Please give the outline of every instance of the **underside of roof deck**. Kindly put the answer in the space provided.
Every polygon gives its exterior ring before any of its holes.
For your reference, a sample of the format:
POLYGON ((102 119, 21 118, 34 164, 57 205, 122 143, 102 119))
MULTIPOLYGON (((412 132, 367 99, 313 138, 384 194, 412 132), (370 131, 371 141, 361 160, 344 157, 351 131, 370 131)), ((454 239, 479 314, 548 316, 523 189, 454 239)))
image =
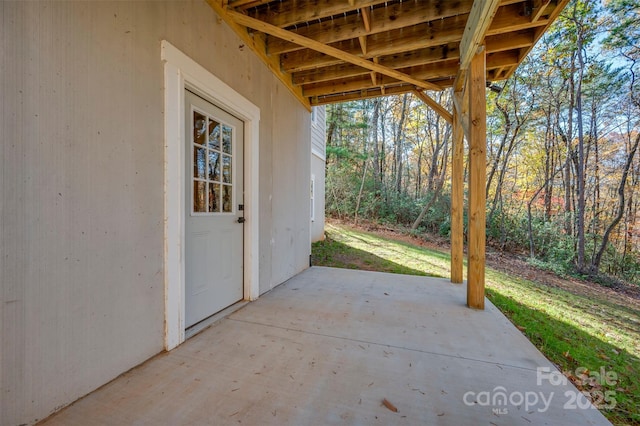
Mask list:
MULTIPOLYGON (((473 8, 480 9, 491 0, 465 0, 276 0, 208 0, 211 5, 259 55, 300 100, 310 106, 419 90, 438 90, 452 86, 460 69, 461 59, 461 43, 465 34, 473 31, 479 20, 473 18, 473 8)), ((492 11, 482 35, 486 51, 486 77, 489 82, 508 78, 569 0, 498 0, 492 11)))

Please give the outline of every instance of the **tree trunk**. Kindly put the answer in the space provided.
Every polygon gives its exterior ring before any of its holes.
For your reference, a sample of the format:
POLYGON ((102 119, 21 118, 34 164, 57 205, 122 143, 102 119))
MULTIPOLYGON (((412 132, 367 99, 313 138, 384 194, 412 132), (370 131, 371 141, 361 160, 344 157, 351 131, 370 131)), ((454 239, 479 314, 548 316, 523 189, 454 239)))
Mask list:
POLYGON ((575 103, 575 87, 574 74, 576 70, 575 63, 575 53, 571 55, 569 83, 569 97, 567 130, 567 134, 562 136, 566 146, 565 175, 565 199, 564 203, 565 211, 565 231, 569 236, 574 236, 574 229, 572 217, 573 208, 572 207, 572 197, 573 191, 571 166, 573 155, 572 139, 573 137, 573 115, 575 103))
POLYGON ((366 158, 364 161, 363 172, 361 182, 355 209, 354 222, 356 226, 358 222, 358 215, 362 197, 363 190, 365 182, 368 162, 366 158))
POLYGON ((586 268, 585 259, 585 176, 584 178, 585 168, 584 135, 583 130, 582 93, 582 85, 584 69, 582 30, 577 28, 578 33, 576 50, 577 50, 579 68, 577 89, 576 92, 576 106, 578 130, 578 148, 576 169, 577 189, 577 266, 578 272, 584 272, 586 268))
POLYGON ((398 194, 402 193, 402 184, 403 162, 403 148, 404 126, 406 115, 406 111, 408 94, 404 94, 403 97, 400 117, 396 131, 394 145, 395 143, 395 168, 396 178, 395 187, 398 194))
POLYGON ((623 171, 617 191, 618 195, 618 207, 616 216, 606 230, 603 236, 600 246, 596 255, 592 260, 590 271, 591 275, 597 275, 599 272, 600 264, 608 242, 611 233, 621 220, 623 216, 625 208, 625 188, 627 177, 640 141, 640 134, 638 134, 632 147, 628 155, 623 171))
POLYGON ((562 166, 556 170, 553 174, 549 176, 545 182, 534 194, 527 204, 528 218, 528 232, 529 236, 530 256, 532 259, 535 258, 535 251, 533 235, 532 218, 532 213, 531 211, 533 203, 543 189, 548 186, 550 182, 554 179, 556 175, 562 171, 564 166, 562 166))
POLYGON ((374 179, 376 183, 376 189, 378 189, 378 186, 381 182, 380 157, 379 145, 378 136, 378 126, 379 114, 381 98, 376 98, 373 102, 373 114, 371 122, 371 136, 373 148, 373 165, 374 179))
POLYGON ((496 188, 493 200, 492 201, 492 206, 488 218, 488 222, 491 223, 494 214, 497 207, 498 200, 501 200, 502 194, 502 188, 504 181, 508 164, 511 156, 516 146, 516 140, 520 127, 520 123, 515 129, 509 141, 507 148, 502 164, 498 173, 498 179, 496 184, 496 188))
POLYGON ((592 213, 593 217, 592 222, 592 232, 594 236, 593 241, 593 251, 591 256, 592 260, 596 253, 597 241, 597 236, 600 228, 599 224, 600 206, 601 202, 600 197, 600 158, 598 137, 597 114, 596 102, 593 102, 592 107, 592 132, 591 130, 592 138, 592 143, 594 147, 594 180, 593 203, 592 213))
POLYGON ((487 177, 486 188, 486 197, 489 198, 489 191, 495 174, 499 166, 499 163, 507 140, 511 129, 511 121, 508 113, 505 107, 499 104, 496 99, 495 105, 502 115, 505 123, 504 128, 504 133, 499 145, 496 153, 492 162, 492 165, 487 177))
POLYGON ((547 221, 551 218, 551 207, 553 196, 553 181, 551 178, 551 171, 555 169, 555 165, 553 161, 553 153, 552 149, 553 142, 551 128, 551 106, 549 106, 549 110, 547 112, 547 124, 545 134, 545 181, 544 206, 544 216, 547 221))

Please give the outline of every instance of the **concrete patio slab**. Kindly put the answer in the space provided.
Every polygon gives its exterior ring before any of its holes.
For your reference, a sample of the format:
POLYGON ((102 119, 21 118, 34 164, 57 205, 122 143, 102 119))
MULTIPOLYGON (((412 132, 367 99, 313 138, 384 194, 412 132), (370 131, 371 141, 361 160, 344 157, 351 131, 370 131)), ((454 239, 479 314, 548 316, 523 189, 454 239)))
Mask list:
POLYGON ((474 311, 465 307, 465 287, 440 279, 328 268, 313 267, 201 332, 170 353, 161 354, 82 399, 41 423, 47 425, 218 425, 223 424, 264 425, 387 424, 410 425, 605 425, 609 422, 569 383, 559 383, 561 377, 552 364, 489 302, 485 311, 474 311), (397 413, 382 404, 384 398, 397 408, 397 413))

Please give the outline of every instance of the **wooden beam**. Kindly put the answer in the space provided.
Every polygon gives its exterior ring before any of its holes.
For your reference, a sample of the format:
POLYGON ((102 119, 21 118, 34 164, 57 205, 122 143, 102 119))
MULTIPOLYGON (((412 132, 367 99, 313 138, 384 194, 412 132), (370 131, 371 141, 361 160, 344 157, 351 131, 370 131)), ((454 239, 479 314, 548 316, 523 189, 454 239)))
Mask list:
POLYGON ((451 177, 451 283, 463 283, 463 275, 464 239, 464 226, 463 222, 464 210, 464 181, 463 177, 464 163, 464 133, 462 125, 462 118, 464 113, 462 108, 464 92, 454 92, 454 100, 456 97, 458 102, 454 101, 453 126, 452 166, 451 177))
POLYGON ((292 2, 293 1, 274 2, 267 8, 257 11, 251 15, 255 18, 279 27, 284 28, 315 20, 331 17, 332 16, 343 15, 358 9, 363 9, 383 3, 389 0, 357 0, 346 2, 343 0, 324 0, 320 2, 317 0, 299 0, 292 2))
POLYGON ((533 0, 533 6, 531 14, 531 21, 534 22, 541 18, 543 15, 547 7, 550 3, 550 0, 533 0))
POLYGON ((366 55, 367 53, 367 37, 365 36, 360 36, 358 39, 360 44, 363 55, 366 55))
POLYGON ((472 57, 468 70, 469 112, 470 123, 469 162, 468 252, 467 285, 467 304, 470 308, 484 309, 486 222, 486 195, 485 191, 486 181, 486 81, 485 52, 483 48, 481 51, 472 57))
MULTIPOLYGON (((449 44, 457 44, 461 41, 465 28, 465 21, 461 19, 444 19, 441 20, 383 33, 373 34, 367 37, 367 57, 396 55, 401 56, 403 52, 407 52, 435 47, 436 48, 449 44)), ((509 5, 500 8, 491 28, 493 35, 497 37, 504 33, 520 31, 534 33, 536 28, 544 26, 548 19, 541 20, 535 23, 530 22, 529 17, 517 15, 512 7, 518 5, 509 5)), ((306 50, 291 51, 282 57, 283 68, 288 71, 298 71, 314 68, 318 66, 336 64, 335 60, 306 50)), ((360 45, 355 38, 332 44, 331 46, 355 55, 361 55, 360 45)), ((498 47, 501 50, 509 50, 508 46, 503 39, 498 47)), ((521 37, 516 37, 513 41, 518 47, 524 43, 521 37)), ((269 49, 269 53, 275 52, 269 49)))
POLYGON ((263 38, 258 36, 252 36, 247 32, 246 28, 241 27, 234 22, 229 16, 227 11, 219 0, 205 0, 214 10, 239 37, 245 44, 251 48, 262 61, 271 71, 300 102, 311 112, 311 107, 308 99, 303 96, 301 88, 293 85, 291 75, 282 71, 280 67, 279 59, 270 57, 266 53, 266 46, 263 38))
MULTIPOLYGON (((303 92, 306 96, 319 95, 330 93, 336 93, 362 89, 372 87, 371 82, 370 75, 366 73, 352 77, 339 78, 317 83, 309 83, 302 86, 303 92)), ((407 70, 402 70, 412 74, 412 76, 419 81, 430 80, 437 80, 451 76, 457 68, 453 65, 444 63, 430 66, 418 67, 411 68, 407 70)), ((379 75, 377 79, 377 85, 395 85, 403 81, 386 75, 379 75)))
POLYGON ((533 45, 535 34, 535 29, 526 29, 524 30, 489 36, 485 37, 485 44, 487 53, 493 53, 523 48, 527 48, 533 45))
POLYGON ((464 90, 467 88, 464 87, 458 91, 454 91, 453 102, 455 107, 459 112, 460 124, 462 128, 464 137, 468 140, 470 139, 469 120, 469 112, 468 114, 469 107, 468 90, 464 90))
POLYGON ((255 0, 234 0, 231 5, 233 8, 237 8, 244 7, 247 5, 251 4, 250 8, 251 7, 255 6, 256 3, 260 3, 259 1, 255 0))
POLYGON ((467 21, 460 45, 460 68, 466 70, 469 66, 471 60, 475 55, 479 46, 484 43, 484 39, 496 13, 500 0, 475 0, 467 21))
MULTIPOLYGON (((252 17, 283 28, 311 21, 348 13, 357 9, 370 8, 379 4, 388 2, 388 0, 351 0, 347 2, 343 0, 297 0, 294 2, 285 1, 279 2, 272 2, 268 8, 264 8, 254 11, 252 17)), ((256 0, 237 0, 230 2, 230 6, 237 10, 247 10, 248 8, 255 7, 256 0)), ((523 0, 503 0, 501 3, 506 5, 520 2, 523 0)))
POLYGON ((312 100, 312 106, 331 104, 331 103, 346 102, 351 100, 355 100, 373 98, 387 95, 402 94, 414 91, 415 90, 415 86, 405 84, 391 87, 376 87, 365 91, 365 95, 363 97, 361 92, 355 92, 332 95, 324 96, 320 96, 312 100))
MULTIPOLYGON (((408 58, 402 58, 395 62, 391 61, 383 64, 404 73, 413 75, 414 77, 427 80, 436 78, 451 77, 455 77, 458 70, 458 63, 454 58, 446 61, 436 61, 424 64, 416 64, 413 66, 400 68, 397 66, 407 63, 411 64, 422 58, 409 56, 408 58)), ((304 71, 297 73, 293 73, 293 80, 294 84, 308 84, 352 77, 369 73, 370 71, 361 67, 349 64, 342 63, 339 65, 317 68, 319 69, 304 71)), ((515 52, 501 52, 487 56, 487 68, 492 69, 515 65, 519 62, 519 55, 517 51, 515 52)))
MULTIPOLYGON (((536 23, 544 21, 544 25, 535 26, 535 36, 531 45, 523 49, 522 53, 523 57, 527 55, 547 29, 549 25, 556 20, 556 19, 569 2, 569 0, 559 0, 555 3, 552 3, 546 8, 545 13, 549 13, 545 19, 539 19, 536 23)), ((509 78, 518 67, 512 67, 505 71, 501 77, 503 79, 509 78)))
MULTIPOLYGON (((394 78, 377 74, 375 81, 371 79, 371 72, 363 68, 344 64, 335 67, 325 68, 313 73, 297 73, 293 75, 293 84, 302 85, 305 96, 317 96, 363 90, 371 88, 375 86, 396 85, 400 82, 394 78)), ((398 70, 417 79, 427 81, 443 89, 452 85, 457 69, 457 64, 450 61, 398 70)), ((492 56, 491 67, 489 60, 491 56, 487 55, 487 63, 488 77, 495 79, 493 70, 503 67, 509 67, 516 66, 518 55, 514 53, 502 52, 492 56)), ((468 133, 468 121, 465 117, 462 124, 466 134, 468 133)))
POLYGON ((427 105, 432 109, 439 115, 449 123, 452 124, 453 122, 453 118, 452 114, 436 101, 423 92, 418 90, 412 92, 427 105))
MULTIPOLYGON (((379 82, 378 84, 379 81, 377 73, 373 72, 371 72, 370 76, 371 74, 372 83, 374 86, 378 86, 379 82)), ((379 59, 378 57, 374 57, 373 60, 374 63, 379 64, 379 59)), ((384 93, 384 86, 382 87, 383 91, 383 95, 384 93)))
MULTIPOLYGON (((293 74, 293 80, 294 84, 311 84, 329 82, 325 84, 332 84, 331 80, 336 80, 343 81, 348 78, 362 76, 371 72, 371 71, 361 67, 349 64, 342 63, 341 65, 332 66, 293 74)), ((411 73, 414 77, 422 80, 426 80, 449 75, 457 70, 457 64, 454 59, 453 61, 442 62, 399 69, 398 71, 405 73, 411 73)), ((320 87, 323 84, 315 84, 320 87)), ((387 79, 388 83, 393 80, 387 79)))
MULTIPOLYGON (((500 7, 495 14, 491 23, 485 34, 486 36, 502 34, 506 32, 504 28, 508 28, 511 32, 534 28, 543 27, 549 24, 551 20, 547 18, 542 18, 534 22, 531 21, 530 16, 527 16, 521 13, 522 9, 522 3, 506 7, 500 7), (517 13, 513 9, 514 7, 521 11, 517 13)), ((555 4, 550 4, 546 12, 552 13, 557 8, 555 4)))
POLYGON ((371 31, 372 25, 371 11, 370 7, 365 7, 360 9, 360 11, 362 18, 364 28, 368 35, 371 31))
MULTIPOLYGON (((443 45, 429 47, 402 54, 378 57, 380 64, 394 68, 400 68, 459 58, 457 42, 443 45)), ((308 49, 305 50, 280 56, 283 70, 290 72, 310 72, 319 68, 333 66, 344 63, 342 61, 308 49)))
POLYGON ((265 23, 236 12, 230 11, 227 14, 238 24, 272 35, 337 58, 342 60, 362 67, 417 86, 424 89, 433 90, 439 90, 439 87, 424 81, 418 80, 408 75, 384 66, 375 63, 324 44, 301 36, 295 33, 265 23))
MULTIPOLYGON (((311 23, 307 26, 300 26, 296 31, 299 35, 327 44, 351 39, 365 35, 369 35, 397 30, 406 29, 415 25, 433 25, 445 20, 441 25, 448 27, 456 23, 461 24, 459 16, 468 13, 473 0, 463 0, 455 2, 435 0, 426 1, 406 1, 391 7, 382 7, 371 10, 369 19, 376 24, 367 30, 362 24, 362 18, 356 14, 315 23, 311 23)), ((268 40, 269 52, 275 54, 287 53, 299 49, 299 47, 282 40, 268 40)), ((528 16, 525 23, 530 23, 528 16)), ((396 38, 396 42, 401 39, 396 38)))

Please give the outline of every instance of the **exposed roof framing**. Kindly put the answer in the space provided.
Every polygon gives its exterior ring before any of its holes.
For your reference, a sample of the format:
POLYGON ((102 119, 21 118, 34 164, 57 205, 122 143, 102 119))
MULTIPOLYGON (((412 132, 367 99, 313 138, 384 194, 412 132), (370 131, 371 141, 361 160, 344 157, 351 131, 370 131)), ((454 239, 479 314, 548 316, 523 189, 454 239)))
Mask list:
POLYGON ((432 103, 424 90, 438 90, 453 86, 456 78, 463 75, 478 47, 485 46, 487 80, 494 81, 508 78, 566 4, 568 0, 364 0, 207 0, 216 11, 260 57, 301 102, 308 106, 415 91, 426 103, 432 103))

